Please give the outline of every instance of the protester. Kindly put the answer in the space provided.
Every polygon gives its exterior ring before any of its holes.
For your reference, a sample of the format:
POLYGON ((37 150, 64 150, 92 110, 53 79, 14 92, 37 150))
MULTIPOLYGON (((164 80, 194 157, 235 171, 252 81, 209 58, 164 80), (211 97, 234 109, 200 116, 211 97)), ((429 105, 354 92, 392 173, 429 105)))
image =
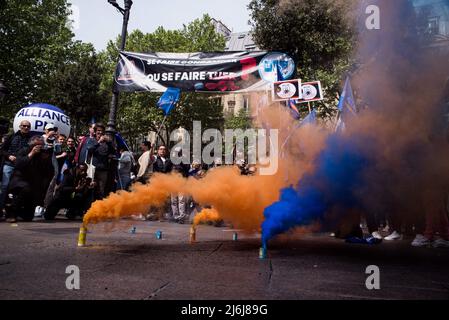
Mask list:
POLYGON ((87 164, 81 164, 74 170, 66 170, 64 173, 64 177, 61 183, 56 190, 55 196, 47 207, 44 216, 46 220, 53 220, 56 216, 59 210, 65 208, 67 209, 66 216, 68 219, 72 220, 79 216, 82 217, 89 207, 92 201, 94 185, 91 179, 87 177, 87 164))
POLYGON ((211 171, 217 168, 219 168, 223 166, 223 163, 222 158, 218 157, 216 157, 213 162, 213 163, 208 169, 211 171))
MULTIPOLYGON (((195 215, 202 211, 202 207, 192 198, 190 198, 188 204, 187 203, 189 223, 193 222, 195 215)), ((190 169, 188 175, 190 177, 199 180, 205 177, 205 171, 201 169, 201 164, 197 161, 193 161, 190 169)))
POLYGON ((79 142, 74 159, 76 164, 82 164, 87 163, 88 148, 87 148, 89 139, 90 140, 92 140, 92 143, 95 139, 95 132, 94 127, 95 129, 95 124, 91 124, 89 127, 89 132, 86 136, 78 137, 79 142))
POLYGON ((47 148, 53 148, 56 142, 58 135, 58 129, 54 124, 50 123, 48 123, 45 127, 45 133, 41 136, 44 138, 44 142, 47 148))
POLYGON ((134 161, 132 153, 127 150, 123 145, 119 149, 120 155, 118 169, 118 173, 117 190, 127 190, 131 184, 131 173, 134 161))
POLYGON ((69 137, 67 140, 67 146, 66 150, 67 156, 67 160, 70 165, 71 168, 75 166, 75 161, 76 149, 77 151, 75 140, 73 137, 69 137))
POLYGON ((10 181, 12 175, 16 164, 16 159, 18 151, 27 146, 30 138, 30 134, 31 124, 29 121, 22 121, 19 126, 20 130, 19 130, 14 134, 6 137, 5 141, 2 144, 0 150, 0 158, 2 158, 3 165, 1 170, 2 174, 1 184, 0 199, 0 216, 4 215, 3 214, 4 202, 6 198, 7 191, 10 181))
POLYGON ((64 164, 67 159, 68 154, 67 153, 66 136, 62 134, 59 134, 56 140, 55 146, 54 147, 55 157, 57 161, 58 165, 58 173, 59 175, 64 164))
POLYGON ((167 149, 165 145, 162 145, 158 147, 157 156, 153 166, 153 172, 164 173, 169 173, 173 170, 173 165, 171 161, 167 156, 167 149))
POLYGON ((145 141, 141 143, 140 147, 143 153, 138 159, 139 169, 137 175, 137 181, 141 183, 146 184, 150 178, 153 172, 153 165, 156 159, 153 154, 153 147, 149 141, 145 141))
POLYGON ((53 148, 44 148, 45 144, 44 139, 40 136, 35 136, 31 138, 28 146, 21 149, 17 152, 15 162, 15 168, 8 189, 8 194, 12 195, 11 203, 7 211, 7 222, 15 222, 18 216, 22 217, 25 221, 31 221, 34 216, 34 209, 35 207, 44 205, 44 199, 50 182, 54 176, 55 169, 53 165, 53 148))
MULTIPOLYGON (((165 145, 161 145, 158 149, 156 158, 153 165, 153 173, 161 173, 166 174, 171 173, 173 169, 173 165, 171 161, 167 156, 167 149, 165 145)), ((165 212, 159 212, 160 217, 158 218, 161 220, 167 219, 170 221, 175 221, 173 214, 170 209, 171 205, 171 200, 169 204, 168 201, 165 207, 161 210, 165 212)))
POLYGON ((237 166, 240 171, 240 174, 243 175, 249 175, 248 166, 246 164, 245 160, 238 160, 236 163, 237 166))
MULTIPOLYGON (((182 224, 188 219, 188 205, 190 201, 189 196, 185 194, 181 193, 171 194, 171 202, 172 216, 175 222, 182 224)), ((185 178, 189 177, 190 164, 185 164, 181 162, 173 165, 173 171, 181 175, 185 178)), ((182 159, 182 152, 181 148, 174 151, 177 153, 178 159, 182 159)))
POLYGON ((92 164, 95 169, 94 177, 95 187, 95 199, 100 200, 107 196, 111 191, 109 184, 109 182, 113 173, 111 172, 112 162, 115 157, 115 149, 109 137, 105 135, 105 126, 99 123, 94 126, 95 137, 94 139, 90 138, 87 142, 88 157, 92 159, 92 164))

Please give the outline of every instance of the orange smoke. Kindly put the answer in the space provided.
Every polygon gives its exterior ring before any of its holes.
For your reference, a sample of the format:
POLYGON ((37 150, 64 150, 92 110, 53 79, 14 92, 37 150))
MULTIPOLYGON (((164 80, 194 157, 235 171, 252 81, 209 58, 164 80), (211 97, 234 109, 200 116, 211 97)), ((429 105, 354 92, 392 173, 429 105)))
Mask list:
POLYGON ((214 222, 219 221, 221 218, 217 210, 213 209, 204 209, 199 213, 195 216, 193 224, 195 226, 203 222, 213 221, 214 222))
MULTIPOLYGON (((147 185, 135 185, 131 192, 121 192, 114 194, 103 200, 94 202, 84 218, 84 225, 116 220, 126 217, 147 212, 151 208, 163 207, 172 193, 181 193, 189 195, 201 206, 212 206, 219 214, 221 219, 231 223, 234 227, 250 232, 259 231, 264 218, 263 214, 264 208, 271 204, 279 198, 279 191, 283 188, 297 183, 303 174, 313 169, 312 163, 317 155, 324 147, 326 132, 316 127, 310 126, 291 131, 298 124, 284 107, 273 106, 269 107, 265 105, 260 107, 258 111, 259 117, 270 128, 285 128, 279 132, 279 147, 283 144, 287 136, 293 132, 289 141, 286 145, 279 160, 279 168, 276 174, 268 176, 257 175, 251 176, 242 176, 236 166, 225 166, 208 171, 204 179, 184 178, 177 174, 155 174, 147 185)), ((205 216, 212 212, 206 211, 205 216)))

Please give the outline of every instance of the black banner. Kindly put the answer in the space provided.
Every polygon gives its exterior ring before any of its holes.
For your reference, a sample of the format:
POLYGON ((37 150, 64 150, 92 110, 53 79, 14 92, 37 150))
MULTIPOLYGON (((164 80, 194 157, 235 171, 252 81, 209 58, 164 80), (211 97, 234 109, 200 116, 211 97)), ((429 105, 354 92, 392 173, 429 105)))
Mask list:
POLYGON ((142 91, 163 92, 169 87, 179 88, 183 91, 198 92, 244 92, 264 90, 269 90, 271 83, 279 79, 284 80, 292 78, 295 73, 295 62, 287 55, 282 53, 260 51, 256 52, 233 52, 211 53, 141 53, 121 52, 115 75, 115 90, 120 91, 131 92, 142 91))

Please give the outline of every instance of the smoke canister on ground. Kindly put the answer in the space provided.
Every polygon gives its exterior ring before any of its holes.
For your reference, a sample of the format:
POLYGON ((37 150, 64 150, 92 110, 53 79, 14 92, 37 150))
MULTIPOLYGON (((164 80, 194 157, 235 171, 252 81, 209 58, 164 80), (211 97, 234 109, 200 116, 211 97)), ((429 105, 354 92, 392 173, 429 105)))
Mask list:
POLYGON ((196 242, 196 229, 193 225, 190 229, 190 243, 192 243, 196 242))
POLYGON ((260 248, 259 253, 259 258, 262 259, 266 259, 267 255, 267 250, 265 246, 264 246, 260 248))
POLYGON ((78 240, 78 247, 82 247, 86 245, 86 238, 87 228, 86 228, 83 226, 80 227, 80 228, 78 240))
POLYGON ((161 230, 157 230, 156 233, 156 238, 160 240, 161 238, 162 240, 162 231, 161 230))

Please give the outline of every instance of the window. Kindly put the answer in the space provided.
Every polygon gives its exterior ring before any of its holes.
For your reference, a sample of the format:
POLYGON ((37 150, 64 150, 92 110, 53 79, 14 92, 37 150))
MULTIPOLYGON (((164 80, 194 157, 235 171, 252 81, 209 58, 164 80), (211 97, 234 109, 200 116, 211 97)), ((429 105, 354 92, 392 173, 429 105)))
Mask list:
POLYGON ((243 106, 244 110, 248 110, 249 108, 249 98, 248 96, 244 96, 243 99, 243 106))
POLYGON ((439 18, 437 17, 431 17, 433 18, 429 18, 428 23, 428 31, 430 35, 439 35, 440 33, 439 22, 439 18))

